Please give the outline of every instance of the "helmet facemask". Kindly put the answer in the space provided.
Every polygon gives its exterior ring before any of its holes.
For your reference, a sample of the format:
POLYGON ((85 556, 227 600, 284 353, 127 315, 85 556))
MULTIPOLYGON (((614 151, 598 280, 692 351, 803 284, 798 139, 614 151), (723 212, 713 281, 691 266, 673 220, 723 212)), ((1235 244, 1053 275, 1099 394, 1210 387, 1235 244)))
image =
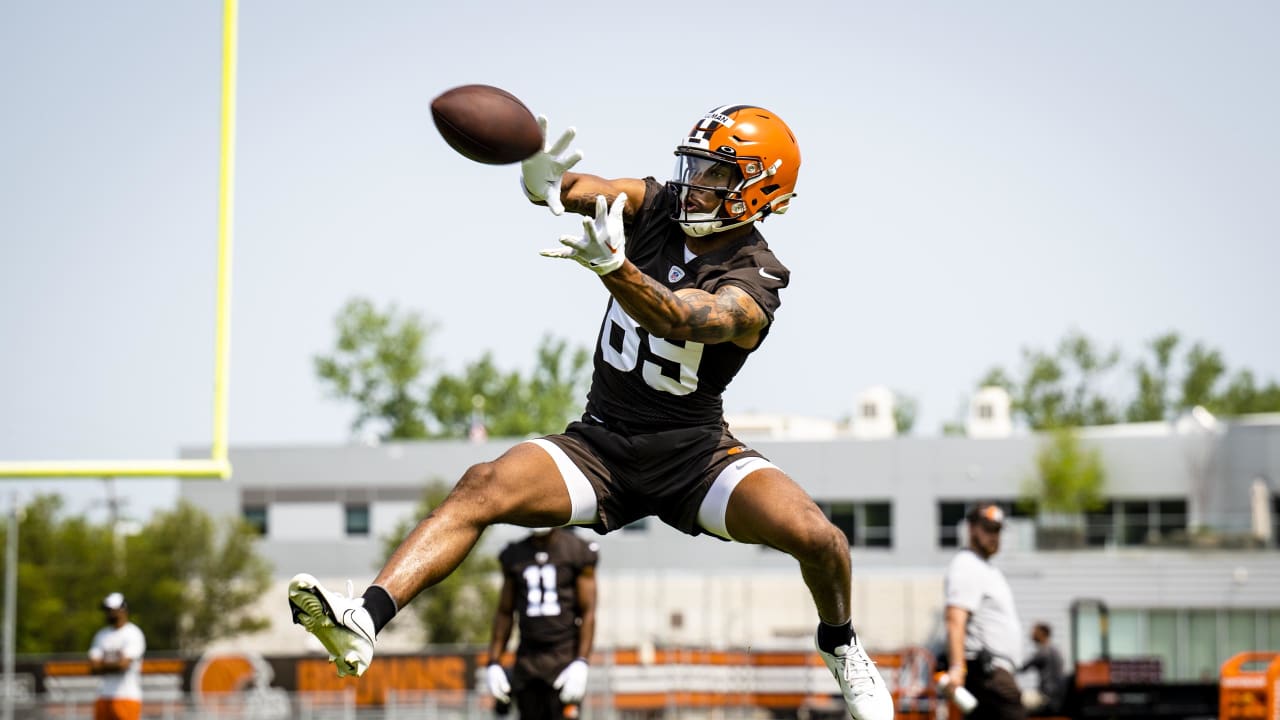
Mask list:
POLYGON ((687 236, 698 237, 738 227, 752 218, 745 218, 747 207, 742 197, 743 175, 738 163, 707 153, 682 148, 676 151, 677 160, 672 185, 678 189, 677 203, 673 216, 687 236))

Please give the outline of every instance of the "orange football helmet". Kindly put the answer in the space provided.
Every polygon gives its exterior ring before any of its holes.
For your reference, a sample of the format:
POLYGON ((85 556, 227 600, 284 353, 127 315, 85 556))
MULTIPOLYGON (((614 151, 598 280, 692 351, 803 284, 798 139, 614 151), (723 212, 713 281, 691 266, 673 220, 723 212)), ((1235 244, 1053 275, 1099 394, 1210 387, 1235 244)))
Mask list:
POLYGON ((798 144, 791 130, 777 115, 760 107, 748 105, 726 105, 711 110, 698 121, 675 151, 677 162, 673 186, 678 190, 678 201, 673 217, 688 236, 699 236, 731 229, 787 210, 793 197, 801 160, 798 144), (686 201, 691 190, 714 192, 721 199, 715 211, 693 212, 686 201))

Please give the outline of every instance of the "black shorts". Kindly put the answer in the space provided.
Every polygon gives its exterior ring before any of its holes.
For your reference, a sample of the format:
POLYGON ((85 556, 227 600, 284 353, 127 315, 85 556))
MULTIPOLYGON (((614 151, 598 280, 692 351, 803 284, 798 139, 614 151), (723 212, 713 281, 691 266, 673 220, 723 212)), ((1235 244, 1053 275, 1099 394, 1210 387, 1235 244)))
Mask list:
POLYGON ((515 665, 511 674, 512 695, 520 720, 563 720, 564 707, 553 684, 560 674, 576 657, 577 638, 572 641, 551 645, 542 645, 522 641, 516 651, 515 665))
POLYGON ((645 434, 625 434, 612 431, 588 416, 587 420, 571 423, 564 433, 544 438, 563 450, 590 482, 597 499, 598 521, 587 526, 604 535, 643 517, 654 516, 684 533, 697 536, 703 532, 698 522, 698 511, 712 484, 727 466, 747 458, 763 458, 760 454, 734 438, 725 424, 668 430, 645 434))
POLYGON ((1021 692, 1013 675, 1003 668, 995 668, 985 674, 973 661, 969 661, 965 685, 979 703, 973 712, 965 716, 967 720, 1024 720, 1027 716, 1021 700, 1021 692))
POLYGON ((564 705, 559 698, 559 690, 552 687, 551 683, 540 679, 535 679, 518 688, 513 686, 512 697, 520 720, 563 720, 566 716, 564 705))

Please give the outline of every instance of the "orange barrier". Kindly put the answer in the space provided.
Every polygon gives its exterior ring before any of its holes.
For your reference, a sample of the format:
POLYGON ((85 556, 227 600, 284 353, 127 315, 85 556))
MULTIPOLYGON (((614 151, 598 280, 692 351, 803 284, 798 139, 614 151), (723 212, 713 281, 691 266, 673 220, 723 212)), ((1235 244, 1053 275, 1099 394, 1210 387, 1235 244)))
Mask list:
MULTIPOLYGON (((804 708, 816 717, 848 714, 836 684, 815 649, 760 650, 654 646, 597 651, 592 659, 592 679, 603 691, 588 696, 587 708, 639 711, 662 710, 675 706, 694 708, 755 707, 786 715, 804 708)), ((161 681, 176 701, 189 691, 200 706, 213 709, 232 704, 247 694, 294 693, 312 698, 338 698, 362 707, 387 704, 395 697, 429 693, 437 702, 461 706, 468 693, 477 691, 477 672, 489 662, 485 652, 383 653, 362 678, 339 678, 323 655, 262 657, 248 652, 210 653, 198 660, 183 658, 154 658, 143 661, 144 680, 161 681)), ((932 680, 936 658, 925 648, 911 647, 894 651, 871 654, 893 696, 898 720, 933 720, 939 701, 932 680)), ((93 700, 98 680, 89 674, 89 662, 79 658, 41 660, 24 663, 19 669, 35 678, 34 691, 49 701, 66 704, 93 700)), ((144 713, 161 701, 152 693, 144 713)), ((507 652, 503 661, 509 666, 514 658, 507 652)))
POLYGON ((1220 678, 1219 720, 1280 720, 1280 652, 1260 651, 1239 653, 1226 661, 1221 667, 1220 678))
POLYGON ((1077 689, 1098 686, 1105 686, 1111 684, 1110 667, 1110 661, 1105 659, 1086 661, 1077 661, 1075 668, 1075 685, 1077 689))

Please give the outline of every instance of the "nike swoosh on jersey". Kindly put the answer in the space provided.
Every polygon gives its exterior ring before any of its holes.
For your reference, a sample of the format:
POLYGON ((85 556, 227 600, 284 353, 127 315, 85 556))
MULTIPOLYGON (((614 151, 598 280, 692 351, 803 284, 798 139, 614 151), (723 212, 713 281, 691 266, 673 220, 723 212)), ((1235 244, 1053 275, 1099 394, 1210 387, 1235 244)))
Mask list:
POLYGON ((780 277, 775 276, 771 274, 761 267, 757 269, 761 276, 769 279, 781 282, 783 279, 780 277))

